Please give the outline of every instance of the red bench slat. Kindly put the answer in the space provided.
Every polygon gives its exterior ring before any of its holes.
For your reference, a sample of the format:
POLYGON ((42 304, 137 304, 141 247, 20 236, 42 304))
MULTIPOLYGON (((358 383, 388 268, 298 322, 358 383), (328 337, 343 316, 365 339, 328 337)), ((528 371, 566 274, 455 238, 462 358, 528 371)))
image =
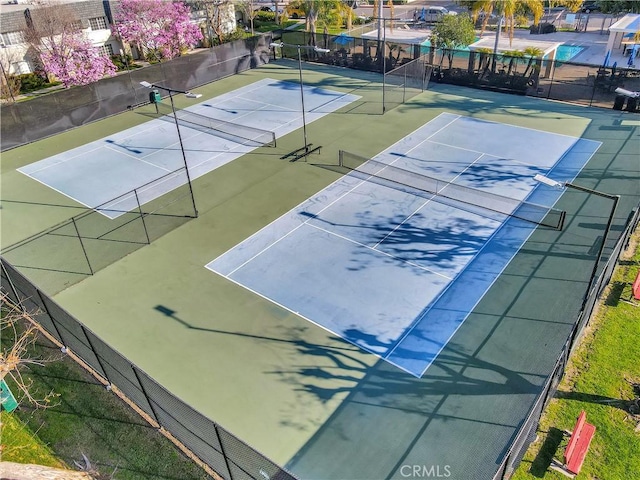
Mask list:
POLYGON ((565 466, 568 471, 575 474, 579 474, 583 462, 596 429, 594 425, 586 423, 586 412, 582 411, 578 418, 570 439, 565 451, 565 466))

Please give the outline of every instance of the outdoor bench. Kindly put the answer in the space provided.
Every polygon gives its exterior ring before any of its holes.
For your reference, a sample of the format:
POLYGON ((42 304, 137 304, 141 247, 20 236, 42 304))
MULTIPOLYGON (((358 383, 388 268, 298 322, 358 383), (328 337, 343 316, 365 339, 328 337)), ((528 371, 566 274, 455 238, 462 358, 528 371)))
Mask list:
POLYGON ((595 426, 586 422, 586 412, 582 411, 578 417, 575 425, 572 431, 563 432, 571 437, 564 451, 563 462, 553 459, 551 466, 554 469, 572 478, 579 473, 582 467, 588 448, 596 430, 595 426))

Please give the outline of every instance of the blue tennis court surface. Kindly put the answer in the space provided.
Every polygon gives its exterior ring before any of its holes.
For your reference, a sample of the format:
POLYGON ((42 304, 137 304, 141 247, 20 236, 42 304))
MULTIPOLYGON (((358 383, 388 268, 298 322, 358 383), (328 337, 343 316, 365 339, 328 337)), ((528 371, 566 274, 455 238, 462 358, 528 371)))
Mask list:
MULTIPOLYGON (((137 207, 136 196, 127 194, 137 188, 139 203, 144 204, 186 183, 186 176, 180 171, 184 166, 177 130, 172 117, 165 116, 23 167, 19 171, 88 207, 95 208, 108 217, 114 218, 137 207), (154 182, 150 188, 140 187, 154 182)), ((238 125, 273 131, 278 138, 302 127, 302 118, 300 88, 298 83, 264 79, 241 88, 190 107, 185 110, 238 125)), ((219 136, 181 123, 180 129, 190 176, 195 179, 257 148, 256 144, 227 136, 219 136)), ((306 122, 310 123, 361 97, 321 88, 305 87, 306 122)))
MULTIPOLYGON (((412 194, 403 190, 360 179, 350 174, 345 176, 205 266, 212 271, 291 311, 417 377, 422 375, 536 227, 531 223, 487 210, 412 194)), ((444 113, 375 157, 376 161, 447 181, 551 207, 560 196, 560 192, 534 182, 533 175, 539 173, 564 182, 574 179, 599 146, 597 142, 444 113)))

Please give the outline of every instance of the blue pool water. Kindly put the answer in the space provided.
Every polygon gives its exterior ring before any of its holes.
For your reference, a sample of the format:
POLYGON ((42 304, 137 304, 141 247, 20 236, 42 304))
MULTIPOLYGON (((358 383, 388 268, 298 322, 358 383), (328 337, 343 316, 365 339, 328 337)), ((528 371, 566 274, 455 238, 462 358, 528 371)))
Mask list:
MULTIPOLYGON (((562 62, 568 62, 582 52, 586 47, 575 45, 563 45, 558 46, 556 53, 555 60, 562 62)), ((431 44, 429 40, 427 40, 421 44, 421 54, 429 53, 429 48, 431 44)), ((468 47, 465 47, 459 50, 465 51, 469 51, 468 47)), ((545 57, 546 60, 549 57, 545 57)))
POLYGON ((556 60, 565 62, 569 61, 575 57, 585 49, 585 47, 573 45, 560 45, 557 49, 556 56, 556 60))

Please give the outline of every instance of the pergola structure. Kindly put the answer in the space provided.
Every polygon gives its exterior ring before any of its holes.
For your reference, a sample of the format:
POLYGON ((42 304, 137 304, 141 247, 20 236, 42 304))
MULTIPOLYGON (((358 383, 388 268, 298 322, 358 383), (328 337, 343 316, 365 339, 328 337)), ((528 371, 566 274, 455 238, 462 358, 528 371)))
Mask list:
POLYGON ((609 27, 609 36, 607 44, 607 51, 613 53, 615 50, 622 49, 623 57, 628 49, 631 51, 633 46, 640 43, 638 40, 640 36, 640 14, 628 14, 609 27))
POLYGON ((549 77, 553 74, 554 64, 553 60, 555 60, 557 49, 563 42, 552 42, 526 39, 522 38, 515 38, 511 40, 508 38, 500 38, 496 47, 494 37, 485 37, 468 46, 470 53, 470 62, 473 62, 476 52, 479 50, 483 51, 489 49, 499 54, 506 52, 519 51, 523 52, 529 47, 534 47, 539 49, 542 53, 540 59, 547 61, 544 72, 540 71, 540 77, 549 77))

